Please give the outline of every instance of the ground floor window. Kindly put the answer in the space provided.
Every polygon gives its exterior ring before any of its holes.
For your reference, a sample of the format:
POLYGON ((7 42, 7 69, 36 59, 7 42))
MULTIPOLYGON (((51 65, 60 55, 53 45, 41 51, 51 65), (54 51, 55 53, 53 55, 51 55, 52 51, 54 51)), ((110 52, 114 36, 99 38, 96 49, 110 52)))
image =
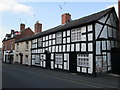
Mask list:
POLYGON ((89 55, 87 54, 77 54, 77 64, 78 66, 89 67, 89 55))
POLYGON ((25 63, 28 64, 28 55, 25 55, 25 63))
POLYGON ((62 54, 55 54, 55 63, 58 64, 63 64, 63 58, 62 54))

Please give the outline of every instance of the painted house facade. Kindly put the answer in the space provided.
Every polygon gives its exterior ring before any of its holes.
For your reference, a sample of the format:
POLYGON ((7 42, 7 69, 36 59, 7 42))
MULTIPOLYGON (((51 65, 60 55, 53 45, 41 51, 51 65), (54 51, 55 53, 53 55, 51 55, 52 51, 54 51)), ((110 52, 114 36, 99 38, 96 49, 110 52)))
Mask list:
POLYGON ((85 73, 89 74, 102 73, 106 72, 111 71, 111 48, 118 48, 119 41, 118 40, 118 19, 114 8, 109 8, 109 9, 81 18, 77 20, 71 21, 71 17, 70 14, 66 13, 67 14, 62 15, 62 20, 67 21, 56 27, 40 33, 36 34, 29 38, 29 40, 32 40, 31 53, 31 63, 33 66, 37 66, 45 68, 56 69, 69 71, 70 72, 85 73))
MULTIPOLYGON (((20 40, 22 40, 21 38, 18 43, 18 41, 15 42, 15 47, 14 60, 13 62, 15 63, 19 63, 25 65, 31 65, 31 41, 20 42, 20 40)), ((25 36, 25 38, 26 38, 26 37, 25 36)))
MULTIPOLYGON (((15 41, 15 48, 14 59, 14 63, 19 63, 25 65, 29 65, 30 67, 31 63, 31 48, 32 44, 31 46, 31 40, 25 40, 31 37, 33 35, 28 35, 30 36, 27 36, 23 38, 19 39, 15 41)), ((42 24, 37 21, 34 26, 34 31, 35 35, 40 32, 42 31, 42 24)))

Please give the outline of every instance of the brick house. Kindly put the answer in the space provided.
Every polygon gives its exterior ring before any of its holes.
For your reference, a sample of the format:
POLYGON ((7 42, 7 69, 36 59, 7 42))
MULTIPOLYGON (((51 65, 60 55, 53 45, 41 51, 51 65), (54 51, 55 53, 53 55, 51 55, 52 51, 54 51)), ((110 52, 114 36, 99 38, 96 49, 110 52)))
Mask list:
POLYGON ((7 62, 11 63, 12 62, 14 57, 15 43, 16 40, 20 39, 29 35, 33 35, 34 33, 29 27, 25 29, 25 24, 22 24, 21 22, 20 27, 20 31, 19 32, 14 30, 13 31, 12 29, 10 34, 6 34, 6 35, 2 42, 2 57, 3 55, 2 59, 3 57, 3 62, 7 62))

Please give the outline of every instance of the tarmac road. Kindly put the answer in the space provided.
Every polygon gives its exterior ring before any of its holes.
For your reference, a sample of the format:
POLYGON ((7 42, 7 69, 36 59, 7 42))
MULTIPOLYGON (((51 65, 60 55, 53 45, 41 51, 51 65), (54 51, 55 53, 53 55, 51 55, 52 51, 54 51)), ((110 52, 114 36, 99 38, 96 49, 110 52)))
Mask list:
POLYGON ((110 86, 110 84, 108 77, 104 81, 105 77, 103 77, 103 80, 101 79, 102 77, 96 77, 98 78, 92 77, 85 77, 80 75, 72 74, 64 72, 51 70, 42 69, 38 67, 32 67, 20 65, 12 64, 7 64, 3 63, 2 66, 2 88, 117 88, 118 84, 116 80, 118 79, 116 78, 109 80, 112 82, 110 86), (98 82, 98 83, 96 82, 97 80, 98 82), (106 84, 106 85, 104 84, 105 82, 106 84), (100 80, 101 80, 103 81, 99 81, 100 80), (112 80, 114 81, 111 81, 112 80))

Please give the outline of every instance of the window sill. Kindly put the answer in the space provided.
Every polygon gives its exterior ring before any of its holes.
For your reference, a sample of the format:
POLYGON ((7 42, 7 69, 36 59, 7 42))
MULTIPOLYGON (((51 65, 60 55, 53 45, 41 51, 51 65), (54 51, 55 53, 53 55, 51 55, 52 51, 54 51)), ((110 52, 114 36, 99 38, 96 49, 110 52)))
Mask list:
POLYGON ((78 67, 89 68, 91 67, 89 66, 83 66, 77 65, 78 67))
POLYGON ((25 49, 25 51, 29 51, 29 49, 25 49))

